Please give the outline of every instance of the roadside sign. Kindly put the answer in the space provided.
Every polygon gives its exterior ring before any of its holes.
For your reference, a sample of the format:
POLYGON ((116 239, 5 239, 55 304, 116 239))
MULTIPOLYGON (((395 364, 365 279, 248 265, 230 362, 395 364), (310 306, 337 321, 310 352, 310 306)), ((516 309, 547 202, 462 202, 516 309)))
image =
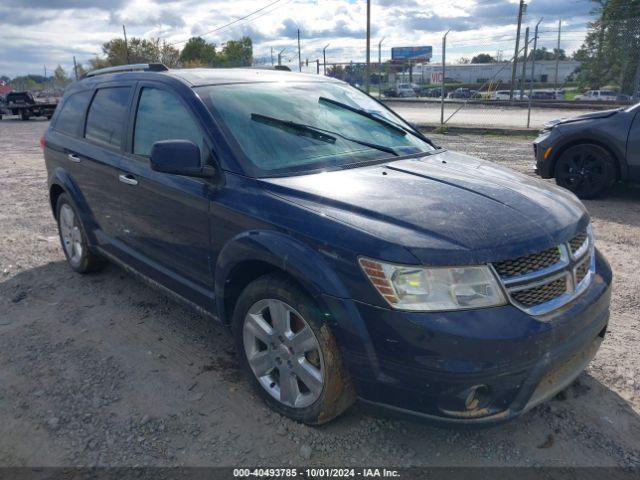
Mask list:
POLYGON ((392 60, 427 60, 431 59, 433 50, 432 46, 411 46, 409 47, 393 47, 391 50, 391 54, 392 60))

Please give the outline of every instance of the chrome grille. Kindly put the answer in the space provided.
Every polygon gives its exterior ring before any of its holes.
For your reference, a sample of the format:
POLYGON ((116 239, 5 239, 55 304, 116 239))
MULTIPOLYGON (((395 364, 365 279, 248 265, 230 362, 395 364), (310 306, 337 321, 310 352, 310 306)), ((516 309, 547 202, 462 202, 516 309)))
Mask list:
POLYGON ((550 301, 567 292, 567 280, 566 276, 542 285, 512 292, 511 297, 522 306, 529 307, 539 305, 550 301))
POLYGON ((593 239, 590 225, 565 243, 542 251, 493 264, 495 271, 499 275, 512 303, 531 315, 543 315, 568 303, 586 289, 595 270, 593 239))
POLYGON ((559 247, 553 247, 543 251, 509 260, 494 263, 494 268, 501 277, 514 277, 546 268, 560 262, 561 258, 559 247))
POLYGON ((576 285, 583 281, 589 272, 591 260, 590 255, 576 267, 575 271, 575 275, 576 285))
POLYGON ((588 238, 586 230, 581 232, 572 238, 569 242, 570 249, 572 254, 574 254, 579 251, 582 246, 584 245, 588 238))

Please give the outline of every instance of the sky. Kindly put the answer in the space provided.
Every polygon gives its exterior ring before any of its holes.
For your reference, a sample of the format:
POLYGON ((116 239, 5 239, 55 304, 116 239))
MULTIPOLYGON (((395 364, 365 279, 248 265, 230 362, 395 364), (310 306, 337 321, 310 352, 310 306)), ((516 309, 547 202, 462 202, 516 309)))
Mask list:
MULTIPOLYGON (((207 41, 219 45, 247 34, 254 41, 254 56, 258 62, 271 63, 271 49, 276 53, 284 48, 283 63, 297 66, 297 30, 300 29, 302 60, 322 58, 322 49, 327 43, 327 63, 365 60, 366 0, 237 0, 233 1, 203 0, 0 0, 0 75, 44 74, 45 65, 50 75, 58 64, 72 72, 73 58, 86 65, 89 59, 101 53, 101 44, 113 38, 122 36, 122 25, 126 24, 128 37, 161 38, 181 49, 188 37, 202 35, 207 41), (260 11, 228 26, 223 26, 260 9, 260 11)), ((381 50, 382 61, 390 58, 392 46, 433 45, 433 61, 440 61, 442 37, 447 30, 452 29, 447 38, 447 62, 481 53, 500 54, 506 59, 513 56, 518 0, 371 0, 371 59, 378 61, 378 42, 384 38, 381 50)), ((556 46, 558 19, 563 20, 562 47, 570 53, 582 43, 595 4, 588 0, 529 0, 522 26, 534 27, 541 17, 539 45, 552 49, 556 46)))

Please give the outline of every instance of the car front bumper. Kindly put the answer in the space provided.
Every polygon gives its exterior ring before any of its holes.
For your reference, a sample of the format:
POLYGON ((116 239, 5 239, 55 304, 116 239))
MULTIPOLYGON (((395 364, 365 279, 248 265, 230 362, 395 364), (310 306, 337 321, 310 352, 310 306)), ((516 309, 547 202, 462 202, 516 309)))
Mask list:
POLYGON ((571 303, 542 319, 533 318, 511 305, 486 309, 452 312, 402 312, 381 308, 358 302, 330 297, 325 298, 335 320, 334 328, 360 399, 370 405, 447 424, 495 424, 517 416, 551 397, 571 383, 584 369, 595 354, 605 334, 609 316, 611 270, 602 256, 597 254, 596 274, 590 287, 571 303))
POLYGON ((534 154, 536 163, 535 168, 536 173, 543 178, 553 178, 553 160, 555 153, 555 141, 556 133, 554 129, 551 129, 550 131, 542 133, 534 140, 533 145, 534 154))

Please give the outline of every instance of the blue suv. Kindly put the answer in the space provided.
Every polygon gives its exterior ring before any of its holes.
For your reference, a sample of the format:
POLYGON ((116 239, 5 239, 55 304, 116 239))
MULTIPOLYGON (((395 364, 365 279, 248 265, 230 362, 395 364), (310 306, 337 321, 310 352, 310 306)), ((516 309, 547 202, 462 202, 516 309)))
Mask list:
POLYGON ((441 422, 491 424, 517 416, 566 387, 589 363, 604 337, 609 317, 611 269, 595 247, 589 216, 580 201, 570 192, 484 161, 440 148, 379 102, 342 82, 319 76, 253 69, 204 69, 170 70, 160 64, 118 67, 97 71, 69 87, 42 141, 47 168, 50 200, 66 257, 72 269, 84 274, 112 261, 187 302, 232 330, 241 364, 258 393, 275 410, 301 422, 319 424, 336 417, 356 401, 441 422))

